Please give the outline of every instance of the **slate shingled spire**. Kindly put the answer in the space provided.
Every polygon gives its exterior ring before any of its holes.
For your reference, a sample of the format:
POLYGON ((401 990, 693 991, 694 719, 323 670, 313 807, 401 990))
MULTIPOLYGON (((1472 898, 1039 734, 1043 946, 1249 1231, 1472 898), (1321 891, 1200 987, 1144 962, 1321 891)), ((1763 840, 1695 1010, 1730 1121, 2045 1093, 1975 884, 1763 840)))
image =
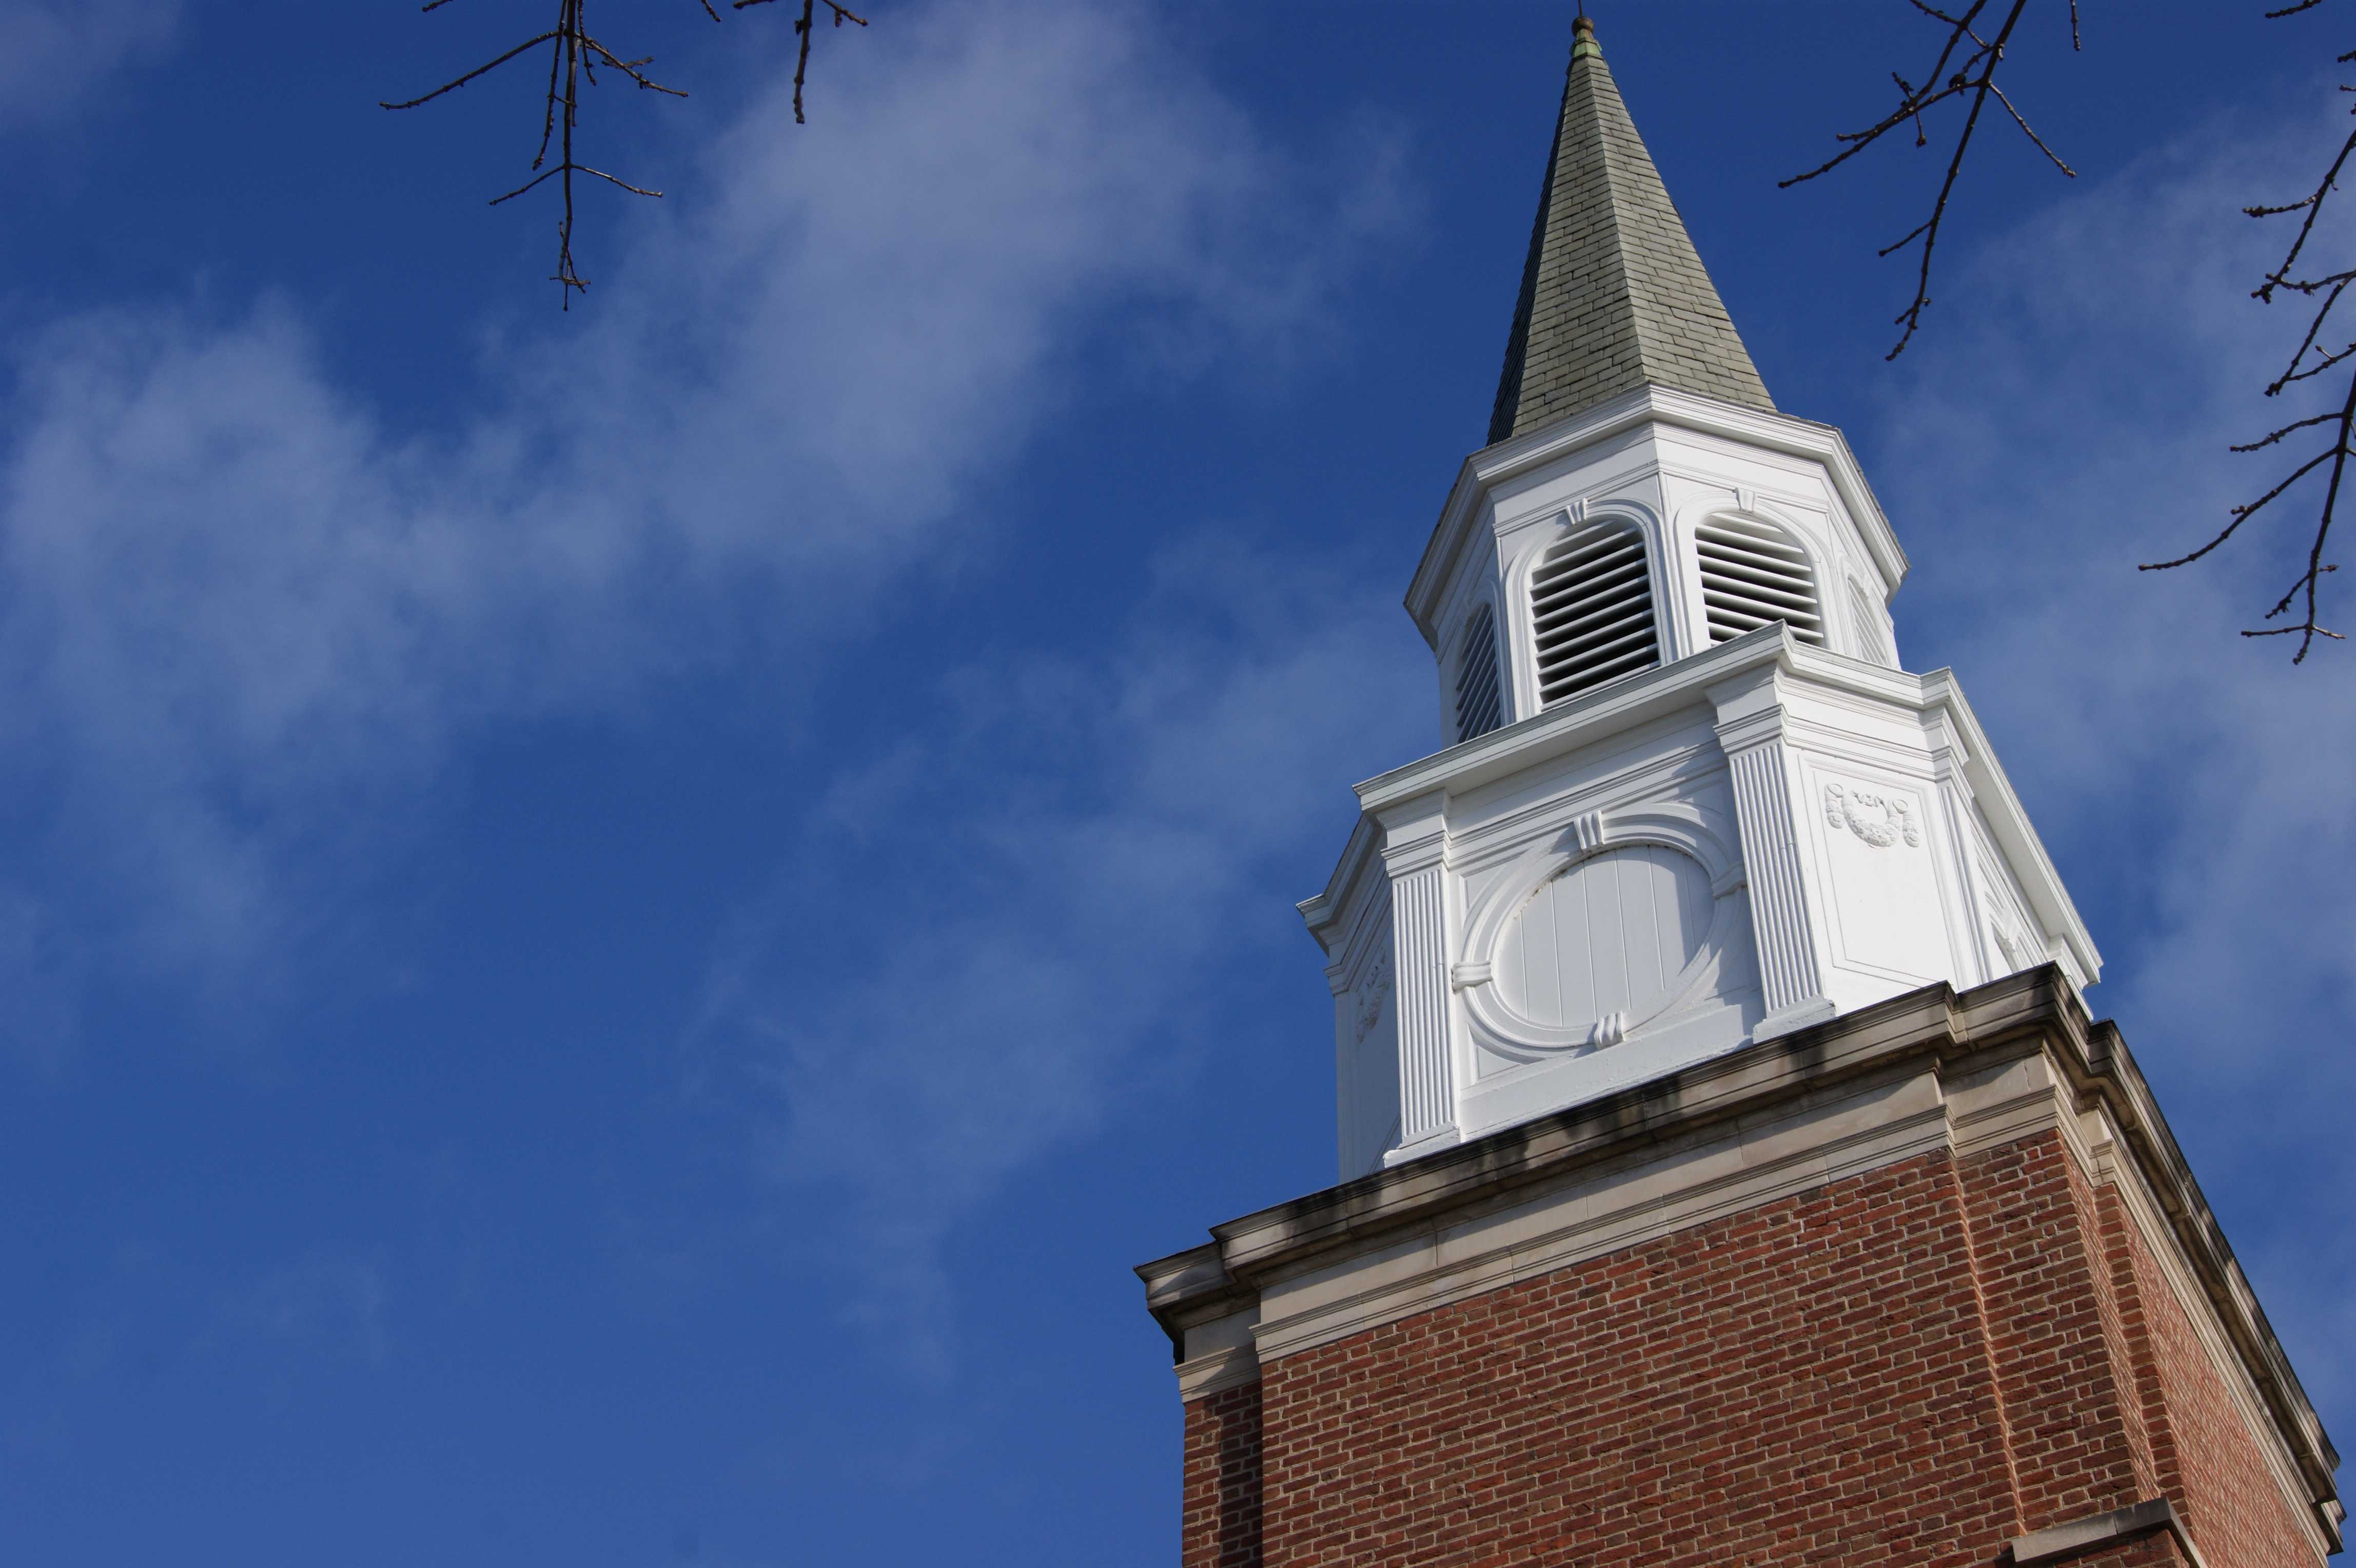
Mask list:
POLYGON ((1491 426, 1489 442, 1498 442, 1650 383, 1771 410, 1773 405, 1630 118, 1594 37, 1592 24, 1583 15, 1576 20, 1567 85, 1491 426))

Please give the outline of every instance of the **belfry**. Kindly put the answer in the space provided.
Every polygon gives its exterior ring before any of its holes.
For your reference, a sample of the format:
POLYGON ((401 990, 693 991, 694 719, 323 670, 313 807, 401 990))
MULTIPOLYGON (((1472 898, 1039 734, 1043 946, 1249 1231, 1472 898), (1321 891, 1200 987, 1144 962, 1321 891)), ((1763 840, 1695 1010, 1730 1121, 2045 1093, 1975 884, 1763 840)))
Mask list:
POLYGON ((1581 16, 1488 437, 1461 468, 1407 591, 1407 607, 1432 648, 1450 746, 1358 786, 1360 815, 1327 886, 1301 905, 1334 997, 1340 1185, 1213 1228, 1211 1242, 1138 1270, 1175 1351, 1185 1416, 1183 1560, 1187 1568, 2053 1563, 2271 1568, 2320 1562, 2341 1544, 2335 1454, 2120 1036, 2084 1007, 2102 961, 1952 673, 1906 671, 1888 609, 1907 560, 1839 431, 1778 411, 1667 195, 1581 16))

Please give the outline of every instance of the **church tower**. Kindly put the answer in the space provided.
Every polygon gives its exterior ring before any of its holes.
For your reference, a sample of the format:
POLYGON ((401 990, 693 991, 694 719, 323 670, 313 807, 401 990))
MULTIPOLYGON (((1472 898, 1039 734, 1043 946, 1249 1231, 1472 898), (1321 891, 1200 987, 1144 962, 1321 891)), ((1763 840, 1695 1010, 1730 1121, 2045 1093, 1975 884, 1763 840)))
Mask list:
POLYGON ((1888 609, 1907 560, 1839 431, 1778 411, 1691 242, 1581 16, 1488 437, 1462 466, 1408 588, 1407 607, 1432 649, 1449 747, 1358 786, 1360 819, 1324 891, 1301 905, 1334 994, 1340 1186, 1213 1229, 1213 1242, 1139 1270, 1175 1350, 1185 1412, 1184 1568, 2038 1563, 2286 1568, 2340 1550, 2337 1458, 2118 1033, 2084 1008, 2102 961, 1951 672, 1905 671, 1888 609))

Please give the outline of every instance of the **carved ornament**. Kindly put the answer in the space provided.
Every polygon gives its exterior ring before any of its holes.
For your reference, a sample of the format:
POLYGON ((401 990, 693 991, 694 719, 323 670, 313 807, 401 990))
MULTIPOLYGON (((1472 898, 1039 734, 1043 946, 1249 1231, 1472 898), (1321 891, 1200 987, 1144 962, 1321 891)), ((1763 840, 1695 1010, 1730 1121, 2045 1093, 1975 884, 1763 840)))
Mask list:
POLYGON ((1845 827, 1869 846, 1885 849, 1901 841, 1910 848, 1921 845, 1921 831, 1912 812, 1912 803, 1902 795, 1886 795, 1837 783, 1825 784, 1824 803, 1826 821, 1835 827, 1845 827))

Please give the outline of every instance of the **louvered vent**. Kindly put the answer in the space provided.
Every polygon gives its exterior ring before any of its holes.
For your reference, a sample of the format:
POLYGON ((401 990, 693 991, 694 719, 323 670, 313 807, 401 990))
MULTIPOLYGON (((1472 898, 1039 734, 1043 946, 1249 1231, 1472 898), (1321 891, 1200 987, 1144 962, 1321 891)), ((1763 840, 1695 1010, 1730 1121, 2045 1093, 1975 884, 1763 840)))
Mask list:
POLYGON ((1500 677, 1494 611, 1484 603, 1472 612, 1461 640, 1455 690, 1458 741, 1465 741, 1500 727, 1502 720, 1500 677))
POLYGON ((1601 524, 1577 532, 1550 548, 1533 575, 1531 592, 1540 703, 1549 703, 1656 665, 1659 660, 1655 608, 1644 541, 1640 532, 1623 524, 1601 524))
POLYGON ((1712 642, 1728 641, 1777 620, 1785 622, 1796 639, 1821 646, 1824 641, 1820 607, 1806 556, 1779 528, 1739 519, 1714 519, 1698 527, 1697 537, 1708 628, 1712 642))

